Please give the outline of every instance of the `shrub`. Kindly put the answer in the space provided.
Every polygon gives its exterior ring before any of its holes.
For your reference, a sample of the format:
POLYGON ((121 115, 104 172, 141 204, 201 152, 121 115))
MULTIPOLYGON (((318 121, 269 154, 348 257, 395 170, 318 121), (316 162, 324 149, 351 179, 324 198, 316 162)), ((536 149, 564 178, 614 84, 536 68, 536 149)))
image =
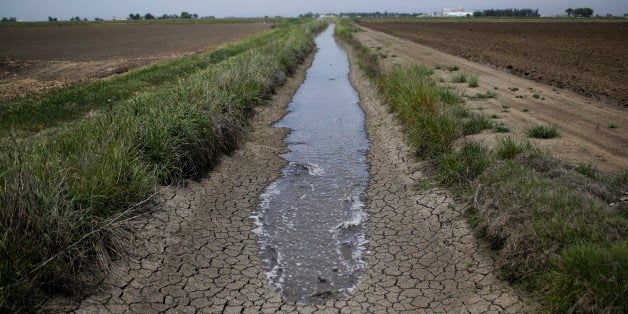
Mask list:
POLYGON ((461 73, 452 77, 451 82, 454 83, 463 83, 467 82, 467 74, 463 72, 464 73, 461 73))

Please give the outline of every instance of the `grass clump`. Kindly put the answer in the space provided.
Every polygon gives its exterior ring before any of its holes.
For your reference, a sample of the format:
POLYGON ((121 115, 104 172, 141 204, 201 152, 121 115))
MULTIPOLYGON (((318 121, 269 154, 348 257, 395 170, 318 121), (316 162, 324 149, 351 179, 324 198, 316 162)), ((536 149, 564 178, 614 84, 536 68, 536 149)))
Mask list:
POLYGON ((469 99, 474 100, 480 100, 494 98, 498 95, 495 92, 491 91, 487 91, 487 92, 483 94, 481 93, 476 93, 475 95, 471 96, 467 96, 469 99))
POLYGON ((135 206, 156 191, 160 184, 167 184, 185 177, 199 177, 212 166, 220 154, 233 148, 244 133, 256 106, 262 104, 314 47, 313 34, 325 25, 321 22, 290 24, 277 29, 277 37, 259 42, 248 50, 206 69, 178 79, 168 89, 153 89, 136 95, 98 116, 90 117, 27 139, 0 142, 0 194, 0 310, 27 311, 47 292, 66 292, 83 290, 85 284, 77 274, 88 272, 96 273, 106 265, 108 259, 120 252, 120 229, 113 227, 117 222, 143 209, 135 206))
MULTIPOLYGON (((468 86, 472 88, 478 87, 479 85, 479 80, 477 75, 476 74, 472 74, 470 75, 469 75, 467 80, 468 82, 468 86)), ((495 87, 494 89, 496 90, 497 88, 495 87)))
POLYGON ((588 181, 549 157, 535 151, 530 150, 520 153, 511 160, 502 161, 489 168, 477 180, 483 185, 478 199, 482 200, 469 212, 470 218, 481 237, 488 241, 497 254, 498 267, 509 280, 518 282, 541 298, 547 309, 561 311, 567 309, 579 312, 606 312, 626 308, 625 298, 617 296, 625 295, 626 290, 625 265, 628 252, 626 241, 628 234, 628 220, 623 212, 628 208, 613 208, 601 198, 574 187, 585 182, 595 182, 599 185, 602 181, 588 181), (529 160, 542 159, 541 167, 531 170, 529 160))
POLYGON ((499 140, 497 146, 495 150, 496 155, 501 159, 512 159, 529 148, 529 144, 517 143, 512 137, 508 136, 499 140))
POLYGON ((449 72, 454 72, 459 70, 459 67, 457 66, 448 66, 447 69, 449 72))
POLYGON ((493 128, 493 123, 489 117, 483 114, 472 114, 470 118, 464 121, 462 127, 462 131, 463 135, 468 135, 480 133, 483 130, 489 129, 493 128))
POLYGON ((554 138, 559 136, 559 134, 558 130, 556 126, 540 125, 532 127, 527 131, 527 133, 528 137, 532 138, 543 139, 549 139, 554 138))
POLYGON ((463 72, 464 73, 461 73, 452 77, 451 82, 454 83, 463 83, 467 82, 467 74, 463 72))
POLYGON ((512 92, 515 92, 519 90, 519 88, 517 87, 511 87, 507 88, 512 92))
POLYGON ((503 123, 499 123, 495 125, 493 130, 497 133, 506 133, 510 132, 509 128, 503 123))
POLYGON ((490 157, 486 148, 480 145, 473 143, 468 143, 459 149, 438 156, 435 160, 435 165, 439 172, 443 183, 449 185, 467 185, 471 181, 478 177, 486 168, 490 163, 490 157))
POLYGON ((617 129, 618 127, 618 125, 614 124, 610 124, 608 127, 611 129, 617 129))

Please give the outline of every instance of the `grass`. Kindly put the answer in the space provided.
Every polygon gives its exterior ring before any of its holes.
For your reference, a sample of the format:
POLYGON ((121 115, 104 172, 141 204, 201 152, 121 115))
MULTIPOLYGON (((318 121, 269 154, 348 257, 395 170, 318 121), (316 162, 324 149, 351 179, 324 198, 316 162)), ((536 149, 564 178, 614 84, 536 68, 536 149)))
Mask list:
POLYGON ((183 177, 198 178, 214 165, 220 154, 233 148, 246 130, 255 106, 261 105, 309 53, 314 47, 313 34, 325 25, 321 22, 286 25, 278 28, 275 37, 257 42, 248 50, 205 69, 179 79, 169 89, 153 89, 137 94, 100 115, 85 118, 34 137, 0 143, 0 208, 0 295, 0 310, 5 311, 32 311, 42 296, 49 292, 67 292, 83 290, 86 284, 78 274, 99 273, 111 257, 121 252, 121 230, 115 227, 115 222, 142 211, 142 206, 134 207, 159 189, 160 185, 174 182, 183 177))
POLYGON ((511 87, 507 88, 512 92, 515 92, 519 90, 519 88, 517 87, 511 87))
POLYGON ((494 92, 492 91, 488 91, 483 94, 481 93, 476 93, 475 95, 471 96, 466 96, 471 100, 480 100, 494 98, 498 95, 494 92))
POLYGON ((618 125, 614 124, 610 124, 608 127, 608 128, 613 129, 617 129, 618 127, 618 125))
POLYGON ((556 126, 538 125, 539 126, 534 126, 527 130, 527 133, 528 137, 532 138, 543 139, 549 139, 554 138, 559 136, 559 134, 558 130, 556 126))
POLYGON ((459 70, 459 67, 457 66, 448 66, 446 69, 450 72, 454 72, 459 70))
POLYGON ((510 132, 509 128, 503 123, 499 123, 495 125, 493 130, 497 133, 506 133, 510 132))
POLYGON ((463 83, 467 82, 467 74, 463 72, 464 73, 461 73, 452 77, 451 82, 454 83, 463 83))
POLYGON ((483 130, 489 129, 493 128, 493 123, 491 120, 491 118, 483 114, 473 114, 467 119, 463 122, 462 127, 462 135, 468 135, 480 133, 483 130))
MULTIPOLYGON (((475 118, 481 121, 460 104, 448 104, 438 97, 437 89, 430 81, 431 71, 418 66, 394 68, 375 77, 381 93, 392 110, 399 118, 414 149, 435 168, 438 181, 454 190, 462 202, 466 201, 469 205, 466 215, 477 236, 492 248, 500 274, 512 283, 539 299, 546 312, 628 312, 626 267, 628 263, 628 204, 619 201, 628 187, 628 171, 611 174, 600 172, 590 166, 585 169, 561 162, 526 142, 518 142, 510 137, 502 138, 493 149, 469 142, 458 148, 452 143, 464 134, 462 124, 475 118)), ((503 123, 492 125, 495 132, 508 132, 508 128, 503 123)), ((540 134, 557 133, 556 127, 546 127, 540 134)), ((417 188, 428 186, 422 182, 417 182, 417 188)))
POLYGON ((512 137, 508 136, 499 140, 495 152, 498 158, 503 159, 512 159, 521 153, 530 148, 529 143, 517 143, 512 137))
POLYGON ((273 40, 278 40, 281 33, 280 29, 275 29, 253 36, 247 39, 199 56, 193 56, 134 70, 107 80, 81 84, 68 88, 57 89, 41 95, 15 98, 0 104, 0 136, 4 137, 14 134, 19 137, 67 122, 82 118, 91 110, 108 110, 139 93, 159 88, 170 88, 179 79, 205 69, 228 58, 235 56, 261 44, 273 40))
MULTIPOLYGON (((474 88, 479 86, 479 80, 477 75, 475 74, 470 74, 468 77, 467 82, 468 80, 468 86, 472 88, 474 88)), ((498 88, 494 88, 495 90, 498 88)))

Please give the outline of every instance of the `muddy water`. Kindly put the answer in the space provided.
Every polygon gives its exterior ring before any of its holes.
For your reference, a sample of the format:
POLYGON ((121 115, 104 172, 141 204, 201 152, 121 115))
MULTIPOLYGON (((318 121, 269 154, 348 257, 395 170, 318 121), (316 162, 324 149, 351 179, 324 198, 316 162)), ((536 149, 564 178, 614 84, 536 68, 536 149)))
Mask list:
POLYGON ((333 25, 315 39, 318 51, 304 83, 299 88, 288 108, 289 113, 275 126, 289 128, 291 132, 285 139, 290 152, 281 156, 290 162, 282 171, 282 175, 266 188, 260 199, 258 210, 254 217, 258 227, 255 231, 259 236, 259 240, 269 280, 287 300, 310 302, 347 294, 357 285, 363 264, 362 257, 365 248, 364 223, 366 216, 362 199, 369 177, 365 154, 369 146, 364 127, 364 114, 358 104, 358 96, 348 79, 349 63, 346 51, 333 39, 333 25))

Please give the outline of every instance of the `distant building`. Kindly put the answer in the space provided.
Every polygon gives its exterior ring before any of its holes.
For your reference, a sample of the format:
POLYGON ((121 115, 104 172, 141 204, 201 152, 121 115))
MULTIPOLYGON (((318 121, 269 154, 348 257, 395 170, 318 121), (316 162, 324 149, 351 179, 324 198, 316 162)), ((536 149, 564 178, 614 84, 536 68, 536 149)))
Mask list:
POLYGON ((128 18, 117 17, 113 17, 112 20, 115 21, 126 21, 127 19, 128 18))
POLYGON ((449 17, 460 17, 473 16, 473 12, 469 11, 467 11, 462 7, 458 7, 456 8, 443 8, 440 13, 440 16, 449 17))

